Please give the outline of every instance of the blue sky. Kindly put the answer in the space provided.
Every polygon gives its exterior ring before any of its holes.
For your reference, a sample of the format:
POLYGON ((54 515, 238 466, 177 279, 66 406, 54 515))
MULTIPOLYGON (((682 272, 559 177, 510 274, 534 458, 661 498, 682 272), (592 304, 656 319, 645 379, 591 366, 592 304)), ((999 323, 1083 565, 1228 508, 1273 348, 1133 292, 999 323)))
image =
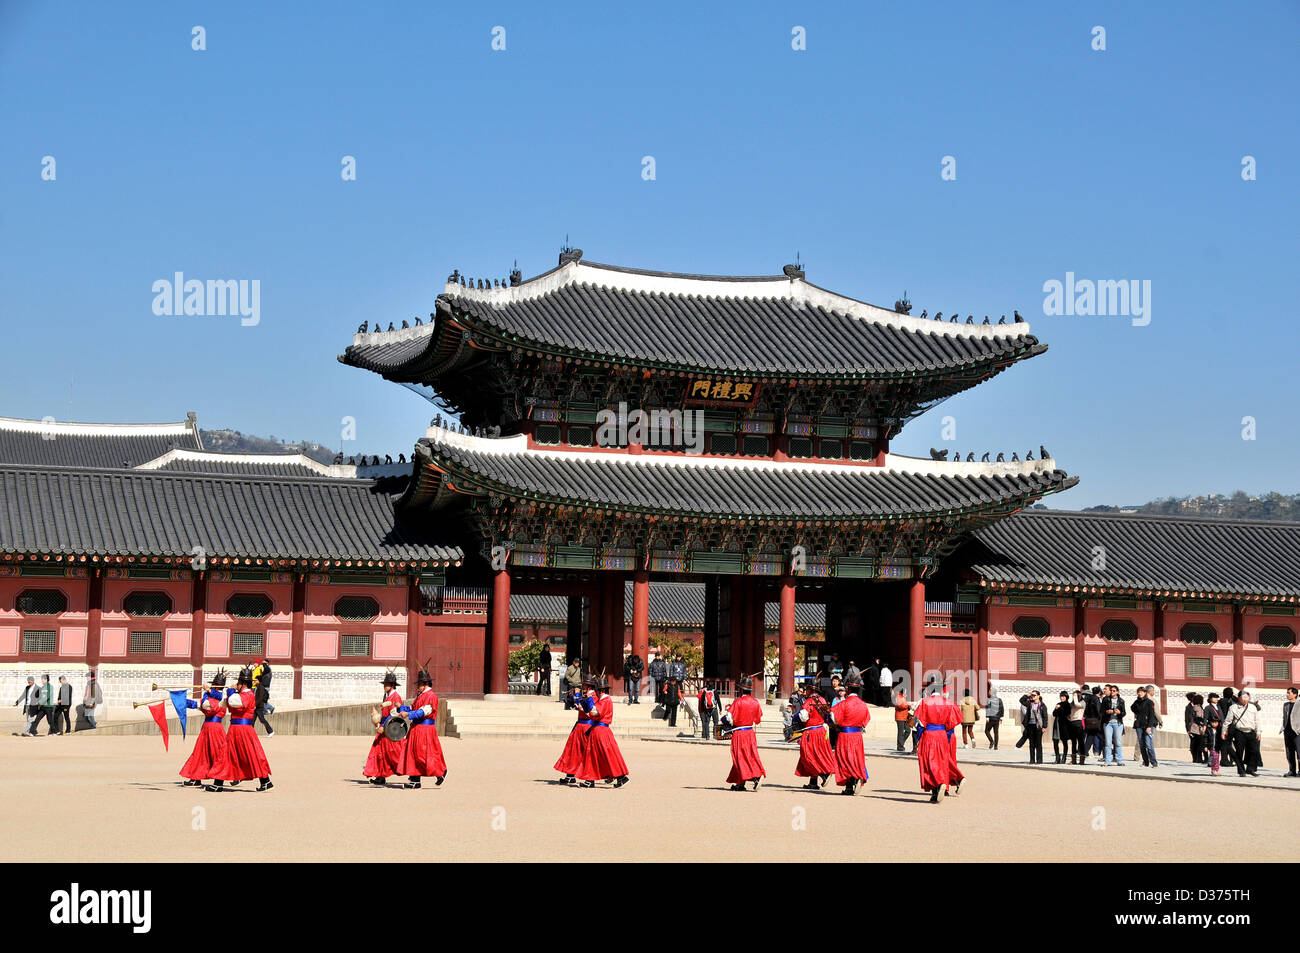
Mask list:
POLYGON ((435 411, 407 390, 336 362, 359 322, 427 316, 448 272, 506 276, 515 260, 526 276, 551 268, 566 236, 592 260, 661 270, 769 275, 801 253, 811 282, 888 307, 906 288, 917 313, 1025 314, 1051 350, 910 423, 893 449, 923 455, 929 446, 1022 453, 1043 443, 1082 483, 1054 503, 1074 507, 1234 489, 1300 491, 1296 298, 1300 7, 1293 3, 1207 4, 508 4, 10 3, 0 6, 0 310, 8 359, 0 385, 0 415, 110 421, 174 420, 195 409, 202 425, 339 446, 342 417, 356 418, 358 440, 343 450, 408 451, 435 411), (188 277, 259 279, 262 320, 251 328, 230 317, 156 317, 151 284, 180 270, 188 277), (1078 277, 1151 281, 1151 324, 1136 328, 1127 317, 1044 316, 1044 281, 1078 277), (340 179, 342 156, 356 157, 357 180, 340 179), (957 440, 940 440, 943 416, 956 418, 957 440), (956 180, 940 179, 942 157, 956 157, 956 180), (190 49, 195 24, 206 28, 206 51, 190 49), (1256 157, 1258 180, 1241 179, 1245 155, 1256 157), (793 27, 805 27, 807 50, 791 50, 793 27), (1106 51, 1090 48, 1095 25, 1106 28, 1106 51), (506 51, 490 49, 496 25, 506 28, 506 51), (655 157, 657 179, 641 179, 644 155, 655 157), (1241 439, 1244 416, 1256 418, 1256 440, 1241 439), (45 155, 55 157, 56 180, 41 179, 45 155))

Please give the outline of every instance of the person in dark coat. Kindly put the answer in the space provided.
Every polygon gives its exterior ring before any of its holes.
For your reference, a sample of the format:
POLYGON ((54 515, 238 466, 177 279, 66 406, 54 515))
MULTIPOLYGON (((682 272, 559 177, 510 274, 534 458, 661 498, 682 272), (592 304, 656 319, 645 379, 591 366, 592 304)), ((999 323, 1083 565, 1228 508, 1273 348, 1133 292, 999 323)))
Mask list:
POLYGON ((664 686, 668 676, 668 668, 661 654, 656 656, 649 664, 648 673, 653 684, 655 704, 662 704, 664 700, 663 694, 664 686))
POLYGON ((664 691, 664 704, 666 711, 668 725, 675 728, 678 709, 682 699, 681 684, 678 679, 670 677, 666 683, 664 691))
POLYGON ((644 663, 639 655, 634 652, 624 661, 623 674, 626 697, 626 704, 639 704, 640 683, 644 672, 644 663))
POLYGON ((538 681, 536 694, 549 696, 551 691, 552 657, 549 640, 544 640, 539 653, 537 667, 538 681))
POLYGON ((881 705, 879 680, 881 665, 880 660, 876 659, 862 674, 864 693, 864 700, 876 705, 881 705))

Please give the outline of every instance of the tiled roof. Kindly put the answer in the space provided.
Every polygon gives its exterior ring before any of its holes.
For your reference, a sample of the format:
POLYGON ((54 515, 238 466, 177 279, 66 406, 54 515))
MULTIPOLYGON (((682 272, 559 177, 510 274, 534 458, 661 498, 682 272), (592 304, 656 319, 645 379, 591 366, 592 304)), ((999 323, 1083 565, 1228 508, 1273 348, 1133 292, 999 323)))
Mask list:
POLYGON ((1021 503, 1070 487, 1077 481, 1048 460, 1008 464, 969 464, 890 457, 885 467, 834 465, 816 463, 726 460, 692 457, 527 449, 524 437, 493 439, 469 437, 432 428, 416 447, 416 460, 434 470, 446 470, 451 484, 461 492, 502 492, 582 505, 739 518, 798 517, 827 520, 939 514, 1021 503))
POLYGON ((443 545, 423 531, 395 519, 392 498, 370 481, 261 478, 140 471, 0 467, 0 552, 78 555, 191 556, 200 545, 208 559, 223 557, 283 559, 356 559, 382 561, 454 561, 462 559, 460 548, 443 545))
MULTIPOLYGON (((699 583, 656 582, 649 582, 648 614, 650 626, 665 626, 702 627, 705 619, 705 586, 699 583)), ((567 600, 565 596, 529 595, 512 595, 511 600, 511 620, 564 623, 567 618, 567 600)), ((825 604, 796 602, 795 611, 796 629, 819 629, 825 626, 825 604)), ((624 598, 624 621, 629 627, 632 623, 633 601, 632 582, 626 582, 624 598)), ((765 625, 772 628, 779 625, 780 606, 775 602, 767 602, 765 612, 765 625)))
POLYGON ((458 331, 470 324, 507 346, 578 353, 623 362, 699 370, 830 377, 848 376, 904 377, 962 372, 978 379, 1045 350, 1023 322, 994 325, 953 323, 903 315, 825 290, 804 280, 801 272, 785 276, 738 278, 649 272, 571 259, 551 272, 510 287, 475 289, 450 281, 438 301, 438 319, 429 325, 389 332, 359 333, 340 361, 400 379, 420 379, 419 371, 429 372, 464 352, 456 334, 440 334, 440 324, 458 331))
POLYGON ((995 583, 1098 587, 1104 589, 1160 593, 1300 597, 1300 524, 1293 523, 1038 510, 1028 510, 1012 516, 976 533, 976 543, 953 557, 969 560, 974 571, 995 583))
POLYGON ((196 423, 192 419, 175 423, 149 424, 97 424, 0 418, 0 465, 48 466, 70 468, 120 468, 136 466, 176 449, 203 450, 196 423))
POLYGON ((214 474, 311 478, 356 477, 357 466, 323 464, 301 453, 258 454, 203 451, 173 450, 136 468, 143 470, 214 474))

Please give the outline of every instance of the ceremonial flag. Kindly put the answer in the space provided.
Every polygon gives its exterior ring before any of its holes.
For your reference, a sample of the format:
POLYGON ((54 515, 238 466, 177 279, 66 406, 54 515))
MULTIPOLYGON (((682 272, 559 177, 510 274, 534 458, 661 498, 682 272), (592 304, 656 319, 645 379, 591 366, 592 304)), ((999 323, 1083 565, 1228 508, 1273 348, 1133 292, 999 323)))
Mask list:
POLYGON ((165 750, 168 750, 169 742, 169 734, 165 712, 164 702, 160 700, 156 703, 148 706, 149 711, 160 728, 165 750))
POLYGON ((184 690, 170 691, 171 701, 177 713, 182 731, 183 740, 186 736, 187 716, 187 692, 184 690))

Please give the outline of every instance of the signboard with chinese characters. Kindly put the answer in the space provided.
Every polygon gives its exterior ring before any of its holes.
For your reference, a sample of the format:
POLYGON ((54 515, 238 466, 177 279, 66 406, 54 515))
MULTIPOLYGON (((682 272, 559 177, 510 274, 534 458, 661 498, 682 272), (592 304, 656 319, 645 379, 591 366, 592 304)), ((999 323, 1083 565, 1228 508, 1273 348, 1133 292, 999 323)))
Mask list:
POLYGON ((725 405, 751 405, 758 397, 759 385, 750 381, 735 381, 724 378, 717 379, 697 378, 691 381, 686 396, 687 403, 725 405))

